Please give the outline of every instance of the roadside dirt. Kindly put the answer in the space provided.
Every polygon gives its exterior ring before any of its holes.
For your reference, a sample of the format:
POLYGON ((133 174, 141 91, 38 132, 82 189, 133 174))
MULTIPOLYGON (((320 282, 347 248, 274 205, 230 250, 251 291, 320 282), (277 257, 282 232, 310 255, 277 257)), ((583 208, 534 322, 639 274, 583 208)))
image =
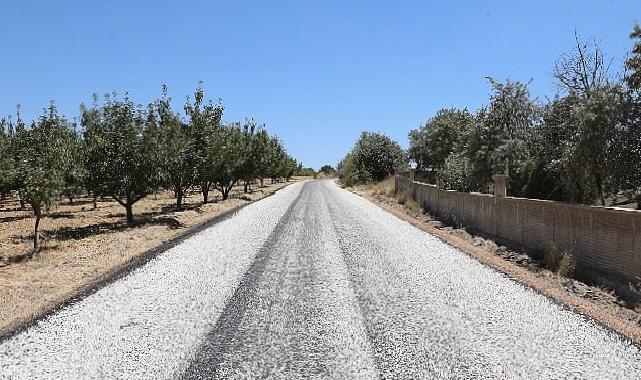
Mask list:
POLYGON ((621 334, 637 344, 641 344, 641 307, 637 305, 630 305, 618 298, 614 292, 605 288, 589 285, 574 279, 562 277, 545 268, 543 262, 535 259, 524 253, 511 250, 503 246, 498 245, 492 240, 473 235, 464 228, 453 228, 420 211, 414 204, 407 206, 399 203, 388 183, 381 185, 367 185, 347 189, 375 203, 385 210, 406 221, 422 230, 440 238, 449 244, 459 249, 485 264, 504 273, 509 277, 522 283, 582 314, 590 317, 621 334))
POLYGON ((201 194, 188 194, 183 211, 176 211, 172 192, 162 192, 139 201, 134 207, 135 222, 133 226, 126 226, 124 208, 112 200, 101 200, 94 211, 91 198, 76 199, 72 205, 65 201, 41 220, 41 226, 44 243, 39 252, 31 253, 34 221, 30 211, 20 211, 18 201, 3 202, 5 210, 0 212, 0 336, 62 304, 106 277, 125 268, 140 255, 166 242, 189 232, 221 214, 270 195, 288 184, 278 183, 260 188, 256 185, 252 194, 243 194, 241 187, 236 188, 227 200, 222 201, 216 192, 210 195, 211 203, 203 205, 201 194))

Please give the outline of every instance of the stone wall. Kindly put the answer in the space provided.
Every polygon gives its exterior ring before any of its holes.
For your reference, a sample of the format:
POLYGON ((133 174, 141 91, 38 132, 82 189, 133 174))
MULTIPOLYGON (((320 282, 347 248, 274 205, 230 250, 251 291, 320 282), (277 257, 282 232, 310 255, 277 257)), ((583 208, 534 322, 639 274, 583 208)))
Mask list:
POLYGON ((574 254, 575 261, 580 268, 592 270, 620 283, 635 282, 641 281, 641 211, 601 207, 594 207, 541 200, 507 197, 496 197, 491 195, 443 190, 435 186, 417 182, 411 182, 409 178, 402 176, 395 176, 396 191, 410 190, 415 200, 436 217, 447 222, 462 226, 528 250, 543 252, 554 246, 574 254))

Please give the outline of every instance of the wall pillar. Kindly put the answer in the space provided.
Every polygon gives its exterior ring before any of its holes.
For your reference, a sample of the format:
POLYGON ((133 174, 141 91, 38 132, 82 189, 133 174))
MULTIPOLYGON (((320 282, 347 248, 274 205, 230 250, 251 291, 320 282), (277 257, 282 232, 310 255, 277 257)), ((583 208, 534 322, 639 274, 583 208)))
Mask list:
POLYGON ((497 197, 505 197, 507 194, 507 183, 508 175, 502 174, 496 174, 492 176, 492 177, 494 181, 494 195, 497 197))

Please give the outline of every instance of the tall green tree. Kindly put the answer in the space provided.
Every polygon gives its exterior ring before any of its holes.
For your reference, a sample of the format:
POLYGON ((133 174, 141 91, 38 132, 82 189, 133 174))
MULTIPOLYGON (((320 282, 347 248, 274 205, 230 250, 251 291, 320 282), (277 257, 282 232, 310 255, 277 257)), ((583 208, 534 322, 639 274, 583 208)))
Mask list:
POLYGON ((64 174, 64 187, 63 192, 66 198, 72 203, 75 197, 82 193, 85 188, 86 169, 85 166, 85 145, 81 134, 75 128, 75 122, 67 133, 68 150, 69 156, 69 161, 64 174))
MULTIPOLYGON (((456 153, 463 155, 466 159, 465 165, 471 169, 470 187, 483 192, 491 182, 493 174, 508 174, 510 178, 510 190, 512 194, 518 195, 522 193, 525 181, 523 174, 530 158, 529 144, 535 126, 539 123, 540 107, 530 96, 527 84, 509 81, 503 83, 488 77, 492 90, 489 107, 478 110, 474 120, 467 124, 467 128, 462 129, 462 135, 456 153)), ((457 166, 461 167, 461 162, 457 160, 457 166)))
POLYGON ((344 183, 348 184, 382 180, 394 173, 396 169, 401 169, 407 167, 407 155, 400 145, 386 135, 378 133, 368 132, 363 132, 350 152, 338 165, 338 173, 339 177, 344 183))
POLYGON ((409 131, 409 158, 416 163, 416 170, 437 169, 441 168, 445 162, 446 158, 455 150, 463 131, 467 129, 474 120, 473 116, 465 109, 462 110, 452 108, 439 110, 436 115, 418 129, 409 131))
POLYGON ((70 143, 69 139, 70 133, 68 122, 58 113, 53 103, 36 122, 32 123, 30 129, 19 130, 15 137, 16 141, 15 149, 17 160, 16 168, 19 179, 21 198, 31 206, 35 219, 33 249, 39 248, 40 236, 39 226, 41 218, 45 212, 52 208, 62 194, 64 186, 64 176, 69 166, 71 160, 70 143))
POLYGON ((626 60, 624 65, 626 70, 625 75, 625 81, 629 89, 636 92, 638 96, 641 96, 641 27, 639 24, 635 24, 632 31, 629 36, 633 43, 632 51, 626 60))
POLYGON ((131 224, 134 220, 133 213, 133 205, 142 199, 153 190, 153 183, 152 178, 157 168, 153 166, 155 162, 148 157, 149 148, 145 143, 145 117, 139 106, 135 105, 127 95, 121 100, 114 95, 105 97, 103 104, 95 103, 92 108, 83 108, 82 122, 85 129, 85 139, 87 146, 87 161, 93 163, 87 167, 90 186, 97 194, 111 197, 125 208, 127 222, 131 224))
POLYGON ((209 198, 209 192, 214 184, 214 173, 216 169, 216 165, 212 159, 212 155, 217 155, 216 150, 221 149, 217 144, 219 140, 215 132, 221 128, 221 122, 224 109, 220 103, 215 104, 211 101, 205 101, 204 90, 199 85, 194 94, 194 103, 188 98, 185 107, 185 111, 188 117, 189 128, 191 132, 191 152, 192 166, 195 170, 195 179, 196 183, 201 189, 203 199, 203 203, 207 203, 209 198))
POLYGON ((15 190, 15 166, 12 153, 13 133, 13 126, 10 120, 3 118, 0 121, 0 199, 4 200, 9 193, 13 190, 15 190))
POLYGON ((176 209, 182 209, 184 197, 188 188, 194 184, 196 176, 196 170, 192 165, 194 161, 192 138, 190 124, 183 122, 178 114, 171 109, 171 98, 167 96, 167 87, 163 85, 163 97, 150 105, 148 109, 146 136, 146 145, 149 150, 149 155, 152 159, 152 165, 156 168, 154 182, 156 187, 162 187, 172 189, 176 199, 176 209))

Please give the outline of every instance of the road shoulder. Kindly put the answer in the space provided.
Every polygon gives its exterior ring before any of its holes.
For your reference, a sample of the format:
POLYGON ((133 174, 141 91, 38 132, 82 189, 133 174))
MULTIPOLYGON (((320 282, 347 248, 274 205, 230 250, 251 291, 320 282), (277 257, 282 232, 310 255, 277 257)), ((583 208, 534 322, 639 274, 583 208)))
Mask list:
MULTIPOLYGON (((470 242, 470 234, 463 230, 449 227, 443 228, 442 223, 436 221, 421 213, 399 204, 395 199, 384 195, 376 194, 368 188, 352 188, 348 190, 372 202, 386 211, 418 228, 423 231, 439 238, 448 244, 462 251, 480 262, 505 274, 512 279, 532 288, 540 293, 572 310, 595 320, 599 323, 620 334, 626 339, 635 344, 641 345, 641 319, 639 315, 631 310, 626 309, 611 300, 605 303, 578 296, 575 292, 567 289, 567 279, 561 278, 548 271, 536 273, 523 266, 518 265, 470 242)), ((591 294, 601 292, 612 298, 616 297, 599 288, 592 288, 587 291, 591 294)), ((580 283, 572 279, 573 283, 580 283)), ((580 284, 588 288, 586 284, 580 284)))

